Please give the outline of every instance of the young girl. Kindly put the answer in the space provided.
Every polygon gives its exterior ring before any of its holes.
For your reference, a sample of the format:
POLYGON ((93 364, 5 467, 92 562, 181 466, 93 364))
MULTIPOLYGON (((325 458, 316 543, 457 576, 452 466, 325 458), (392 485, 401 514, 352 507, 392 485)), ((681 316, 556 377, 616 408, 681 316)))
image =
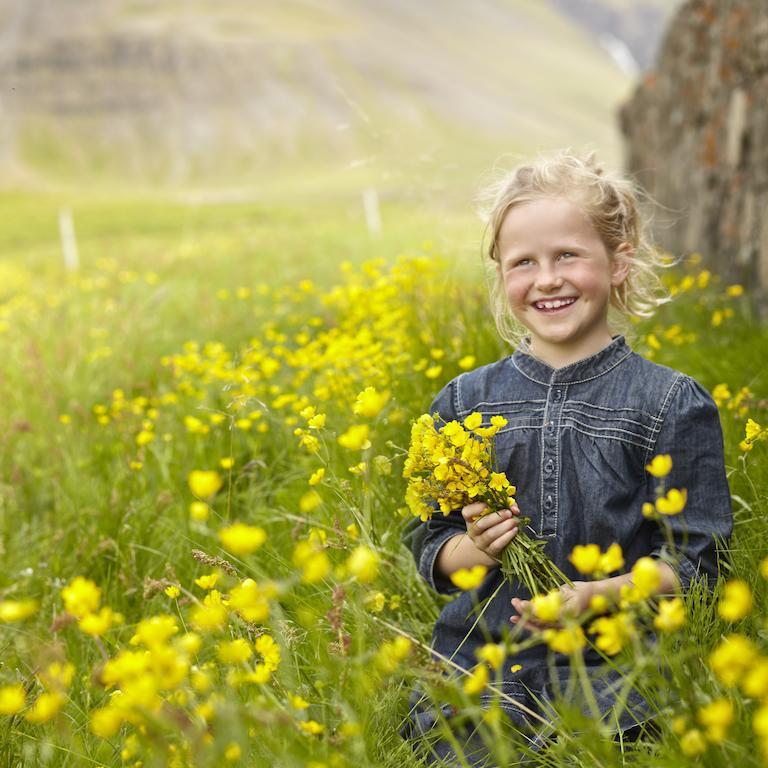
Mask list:
MULTIPOLYGON (((631 350, 623 335, 612 335, 613 317, 647 316, 659 302, 658 257, 645 240, 635 192, 630 182, 604 174, 592 159, 561 152, 514 169, 500 186, 488 218, 491 237, 488 253, 495 275, 495 316, 500 333, 517 348, 512 356, 454 378, 440 391, 429 409, 449 422, 479 411, 485 422, 500 413, 508 423, 496 436, 497 465, 517 488, 517 507, 481 517, 485 505, 471 504, 446 516, 437 513, 416 532, 411 544, 420 574, 440 593, 458 592, 448 577, 458 569, 484 564, 490 570, 476 593, 463 592, 444 607, 434 630, 432 645, 437 654, 468 670, 477 665, 476 649, 488 642, 501 642, 506 630, 528 615, 528 595, 521 586, 505 584, 498 566, 501 553, 517 533, 519 513, 531 517, 531 530, 547 542, 546 552, 574 584, 560 588, 566 608, 578 615, 595 595, 615 595, 623 584, 631 584, 630 568, 643 555, 658 559, 662 594, 688 589, 693 579, 706 578, 711 588, 718 575, 716 540, 729 540, 732 518, 718 411, 710 395, 692 377, 646 360, 631 350), (658 454, 670 454, 673 463, 666 487, 688 490, 684 513, 667 518, 676 540, 671 552, 659 524, 642 516, 643 503, 654 500, 656 480, 644 468, 658 454), (582 582, 568 558, 575 545, 593 543, 604 549, 616 541, 623 549, 626 573, 599 581, 582 582), (473 605, 495 594, 473 632, 473 605)), ((549 668, 547 645, 539 645, 505 660, 501 692, 536 713, 569 675, 569 657, 554 654, 554 676, 549 668)), ((623 707, 613 708, 622 675, 603 664, 595 651, 586 650, 585 660, 601 713, 616 730, 626 730, 648 718, 646 705, 635 692, 623 707)), ((404 734, 417 740, 436 723, 435 712, 416 696, 404 734)), ((455 758, 455 751, 446 740, 432 745, 432 757, 455 758)), ((471 739, 467 752, 471 764, 482 759, 483 747, 471 739)), ((517 707, 501 702, 511 719, 522 726, 527 720, 517 707)))

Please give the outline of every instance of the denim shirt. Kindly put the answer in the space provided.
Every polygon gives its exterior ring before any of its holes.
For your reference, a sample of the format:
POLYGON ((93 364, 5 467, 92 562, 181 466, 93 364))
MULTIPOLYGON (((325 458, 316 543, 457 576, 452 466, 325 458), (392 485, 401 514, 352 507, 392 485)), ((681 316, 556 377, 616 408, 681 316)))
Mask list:
MULTIPOLYGON (((575 545, 593 543, 604 549, 616 541, 622 546, 627 572, 642 555, 667 559, 677 572, 684 590, 693 579, 706 576, 711 587, 718 575, 716 539, 726 543, 733 529, 730 495, 725 472, 722 434, 717 406, 703 387, 687 375, 649 361, 630 350, 623 336, 616 336, 607 347, 590 357, 556 370, 520 348, 508 358, 459 375, 441 389, 430 408, 446 421, 459 420, 478 410, 485 425, 493 415, 501 414, 508 424, 495 435, 497 466, 517 488, 516 498, 521 514, 531 518, 529 532, 547 541, 546 553, 573 580, 582 579, 567 558, 575 545), (671 557, 660 523, 642 516, 642 503, 655 501, 657 481, 644 468, 656 454, 670 454, 674 465, 665 480, 665 488, 687 489, 687 504, 681 514, 664 518, 672 530, 678 555, 671 557)), ((488 641, 499 642, 513 612, 510 603, 512 596, 529 597, 523 586, 504 584, 483 614, 486 626, 464 639, 474 622, 473 605, 492 595, 502 580, 500 569, 494 567, 476 593, 464 592, 444 607, 434 630, 433 649, 467 669, 476 664, 475 649, 488 641)), ((444 517, 438 510, 432 519, 420 525, 411 543, 419 573, 441 594, 459 591, 434 569, 439 550, 450 538, 467 530, 459 509, 444 517)), ((546 659, 545 648, 529 649, 525 660, 538 663, 546 659)), ((522 682, 535 686, 523 663, 522 682)), ((513 689, 515 683, 506 663, 505 680, 513 689)))

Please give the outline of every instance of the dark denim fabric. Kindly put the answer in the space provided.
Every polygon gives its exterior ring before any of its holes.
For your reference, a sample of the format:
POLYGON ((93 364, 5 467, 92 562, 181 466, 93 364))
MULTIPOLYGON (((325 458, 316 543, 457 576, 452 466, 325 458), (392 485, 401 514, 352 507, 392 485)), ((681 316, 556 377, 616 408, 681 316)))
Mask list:
MULTIPOLYGON (((485 425, 493 415, 500 414, 509 422, 496 436, 497 465, 517 488, 516 498, 522 515, 531 517, 531 532, 546 540, 549 557, 572 579, 580 578, 567 558, 575 545, 593 543, 605 548, 617 541, 623 549, 627 571, 643 555, 666 558, 676 569, 684 589, 703 575, 712 587, 718 573, 715 538, 726 543, 732 531, 732 513, 724 463, 722 434, 717 407, 709 394, 690 376, 651 362, 631 351, 623 336, 615 336, 611 344, 593 356, 556 370, 519 348, 512 356, 454 378, 438 394, 429 410, 447 421, 461 420, 474 411, 482 413, 485 425), (666 488, 688 489, 684 513, 666 518, 674 533, 677 554, 669 552, 660 524, 642 517, 642 503, 655 500, 656 481, 644 467, 657 454, 671 454, 674 468, 665 480, 666 488)), ((522 587, 504 584, 485 610, 484 625, 464 640, 474 620, 472 603, 490 597, 502 581, 499 569, 492 569, 478 591, 460 594, 443 608, 434 630, 432 648, 467 669, 476 664, 475 649, 489 641, 499 642, 509 625, 512 596, 529 597, 522 587)), ((448 539, 467 530, 459 510, 417 525, 409 542, 420 573, 439 593, 459 592, 433 568, 438 552, 448 539)), ((545 648, 537 647, 507 661, 505 682, 523 685, 546 696, 553 692, 545 648), (515 661, 523 666, 516 675, 508 671, 515 661)), ((610 719, 616 690, 623 682, 619 670, 597 680, 599 657, 588 651, 585 659, 595 677, 597 699, 605 716, 610 719)), ((624 711, 617 727, 629 728, 636 717, 624 711)), ((555 657, 555 665, 568 677, 567 658, 555 657)), ((642 700, 635 694, 630 704, 642 710, 642 700)))

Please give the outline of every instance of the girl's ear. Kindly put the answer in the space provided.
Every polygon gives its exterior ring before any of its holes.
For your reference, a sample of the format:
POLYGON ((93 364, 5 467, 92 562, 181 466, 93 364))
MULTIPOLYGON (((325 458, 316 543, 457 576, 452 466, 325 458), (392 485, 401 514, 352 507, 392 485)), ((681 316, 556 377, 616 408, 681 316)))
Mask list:
POLYGON ((627 278, 629 274, 631 266, 631 260, 635 251, 634 247, 629 243, 622 243, 616 250, 613 257, 611 267, 611 282, 612 286, 617 287, 623 283, 627 278))

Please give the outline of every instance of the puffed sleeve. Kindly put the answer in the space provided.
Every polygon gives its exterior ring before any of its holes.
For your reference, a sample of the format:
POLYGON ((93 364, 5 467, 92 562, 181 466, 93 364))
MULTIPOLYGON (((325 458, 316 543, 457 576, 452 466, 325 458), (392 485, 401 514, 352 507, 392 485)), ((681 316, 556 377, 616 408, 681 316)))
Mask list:
MULTIPOLYGON (((666 523, 672 531, 677 557, 671 553, 661 524, 652 537, 653 555, 666 559, 676 566, 683 590, 687 590, 695 578, 706 577, 709 588, 713 588, 718 576, 717 546, 724 548, 730 539, 733 523, 730 493, 725 470, 722 430, 717 407, 708 392, 692 378, 683 376, 671 398, 671 402, 658 436, 653 455, 668 454, 672 459, 672 470, 665 480, 665 489, 686 489, 687 501, 682 513, 664 517, 662 523, 666 523)), ((649 474, 647 497, 653 500, 658 480, 649 474)))
MULTIPOLYGON (((410 524, 404 540, 411 550, 419 573, 439 593, 448 594, 459 590, 446 578, 435 572, 435 563, 439 551, 446 541, 457 534, 466 532, 466 526, 460 511, 453 511, 445 517, 434 503, 435 513, 429 521, 422 522, 416 518, 410 524)), ((438 413, 446 421, 456 420, 455 380, 451 380, 437 395, 429 408, 430 414, 438 413)))

